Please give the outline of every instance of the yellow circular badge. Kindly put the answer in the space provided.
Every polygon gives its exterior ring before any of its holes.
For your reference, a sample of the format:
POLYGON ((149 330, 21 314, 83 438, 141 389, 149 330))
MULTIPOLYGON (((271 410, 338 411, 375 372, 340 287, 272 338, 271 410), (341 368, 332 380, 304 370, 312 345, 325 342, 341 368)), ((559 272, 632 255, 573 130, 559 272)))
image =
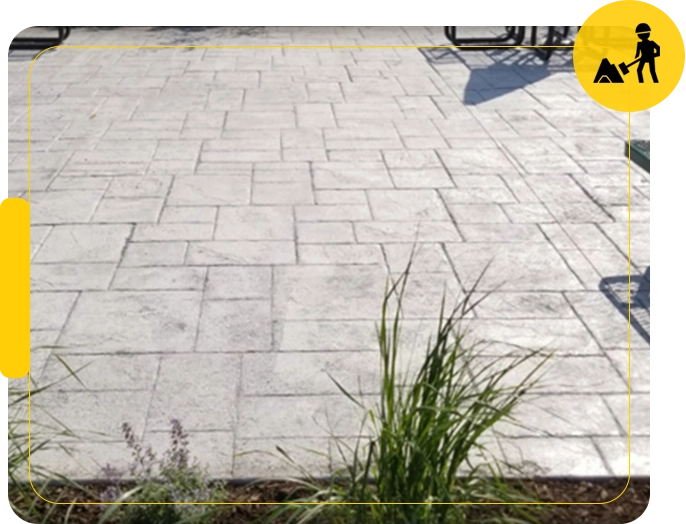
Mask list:
POLYGON ((622 0, 604 6, 591 15, 579 30, 573 50, 573 59, 576 75, 588 95, 604 106, 618 111, 633 112, 644 110, 657 105, 671 93, 678 83, 684 67, 684 45, 680 32, 670 18, 661 10, 647 3, 633 0, 622 0))

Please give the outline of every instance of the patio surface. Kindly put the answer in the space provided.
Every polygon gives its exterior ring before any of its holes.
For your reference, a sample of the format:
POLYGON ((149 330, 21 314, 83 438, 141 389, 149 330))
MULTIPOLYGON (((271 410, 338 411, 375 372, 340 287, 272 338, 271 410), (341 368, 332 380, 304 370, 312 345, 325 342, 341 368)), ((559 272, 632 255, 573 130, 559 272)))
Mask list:
MULTIPOLYGON (((241 478, 279 475, 289 472, 278 458, 244 451, 286 448, 315 473, 327 474, 332 464, 299 448, 330 450, 329 432, 348 438, 358 433, 359 415, 326 374, 371 397, 376 391, 378 364, 375 335, 386 278, 401 272, 416 239, 418 251, 405 303, 406 355, 421 350, 434 327, 444 289, 450 299, 461 296, 491 259, 492 263, 477 291, 494 291, 468 321, 493 358, 513 350, 508 344, 555 350, 541 394, 520 408, 520 417, 531 429, 502 426, 505 458, 536 475, 627 475, 627 321, 624 309, 628 276, 626 115, 608 111, 589 99, 574 77, 570 54, 555 56, 547 66, 526 49, 477 52, 406 48, 282 49, 91 49, 57 49, 39 57, 31 74, 32 374, 43 385, 66 375, 57 355, 77 369, 88 390, 71 377, 41 395, 40 404, 80 437, 72 442, 74 458, 53 450, 35 455, 33 462, 78 478, 99 476, 98 465, 126 466, 130 457, 119 432, 124 420, 161 452, 173 416, 190 431, 193 452, 216 476, 241 478)), ((75 29, 66 45, 446 45, 441 28, 156 28, 75 29)), ((631 176, 631 270, 636 327, 631 331, 632 474, 649 474, 649 281, 641 279, 649 264, 650 174, 633 165, 631 176)), ((27 196, 27 76, 31 56, 12 53, 9 66, 9 196, 27 196)), ((649 113, 632 115, 633 135, 649 139, 649 113)), ((37 397, 31 420, 47 422, 37 397)))

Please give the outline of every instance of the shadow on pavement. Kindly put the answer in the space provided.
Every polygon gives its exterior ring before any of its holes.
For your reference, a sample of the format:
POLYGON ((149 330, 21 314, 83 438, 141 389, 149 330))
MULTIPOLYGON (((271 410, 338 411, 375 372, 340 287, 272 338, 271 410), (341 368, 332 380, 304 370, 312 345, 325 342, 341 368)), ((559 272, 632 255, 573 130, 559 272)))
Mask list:
POLYGON ((476 105, 503 96, 549 77, 554 73, 563 72, 569 73, 574 71, 571 54, 567 53, 553 55, 549 62, 544 62, 530 49, 501 49, 481 51, 463 51, 447 48, 423 48, 419 50, 428 62, 436 66, 461 63, 471 72, 465 88, 463 102, 468 105, 476 105))
POLYGON ((627 275, 602 278, 598 287, 616 308, 629 320, 629 303, 631 309, 630 320, 632 327, 650 344, 650 267, 648 267, 644 275, 631 275, 631 285, 629 289, 629 279, 627 275))

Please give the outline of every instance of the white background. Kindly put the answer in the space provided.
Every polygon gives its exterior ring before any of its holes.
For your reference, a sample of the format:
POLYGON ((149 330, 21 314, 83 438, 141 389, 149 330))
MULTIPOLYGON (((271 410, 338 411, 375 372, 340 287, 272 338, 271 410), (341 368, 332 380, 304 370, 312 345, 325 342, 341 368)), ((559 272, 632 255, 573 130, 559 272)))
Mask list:
MULTIPOLYGON (((237 26, 367 26, 522 25, 580 25, 605 2, 585 0, 564 1, 522 0, 472 2, 436 0, 428 2, 374 2, 369 0, 321 1, 297 1, 213 2, 198 0, 193 2, 93 1, 24 1, 10 0, 2 10, 0 21, 0 41, 6 50, 13 37, 26 27, 67 25, 78 26, 165 26, 214 25, 237 26)), ((669 97, 651 111, 651 167, 655 175, 651 184, 651 239, 652 318, 651 326, 651 395, 651 500, 648 511, 636 522, 646 524, 684 521, 682 477, 686 466, 682 449, 685 434, 682 418, 686 412, 683 403, 686 380, 683 369, 685 349, 681 316, 686 310, 682 303, 682 286, 686 286, 686 251, 680 243, 685 242, 686 208, 683 203, 686 193, 686 160, 681 155, 685 136, 686 80, 682 78, 681 82, 669 97)), ((665 12, 683 33, 686 26, 683 0, 650 2, 665 12)), ((0 487, 0 514, 3 522, 22 522, 10 509, 7 498, 4 467, 0 467, 3 477, 0 487)), ((1 165, 7 166, 7 130, 0 125, 1 165)), ((7 67, 0 67, 2 98, 7 101, 7 67)), ((7 417, 5 383, 0 387, 2 418, 7 417)), ((7 197, 7 177, 0 177, 0 197, 7 197)), ((2 103, 3 122, 7 116, 7 106, 2 103)))

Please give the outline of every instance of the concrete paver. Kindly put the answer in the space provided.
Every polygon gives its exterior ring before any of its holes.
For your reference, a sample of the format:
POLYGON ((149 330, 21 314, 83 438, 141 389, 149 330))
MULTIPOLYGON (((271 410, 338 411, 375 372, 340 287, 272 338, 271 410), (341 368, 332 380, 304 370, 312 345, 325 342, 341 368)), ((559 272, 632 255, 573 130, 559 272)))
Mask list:
MULTIPOLYGON (((220 477, 250 478, 288 473, 278 456, 242 452, 283 447, 319 475, 329 473, 333 462, 305 450, 335 451, 329 436, 354 437, 360 430, 360 412, 337 391, 327 372, 373 401, 378 373, 376 332, 386 278, 400 273, 415 243, 418 249, 406 295, 402 358, 413 363, 434 330, 442 296, 461 298, 489 262, 476 294, 492 293, 467 319, 476 337, 490 341, 483 358, 501 357, 519 346, 556 350, 540 392, 519 410, 525 427, 503 426, 505 457, 536 475, 623 475, 627 467, 627 319, 599 286, 631 273, 633 284, 650 265, 650 176, 633 165, 631 191, 631 267, 628 260, 626 159, 623 150, 627 118, 596 105, 581 91, 567 56, 554 56, 550 64, 519 60, 527 51, 457 53, 445 49, 277 48, 59 49, 41 55, 31 74, 32 374, 40 382, 51 382, 65 373, 57 357, 80 369, 89 391, 70 378, 41 395, 46 409, 80 434, 72 458, 49 451, 35 457, 34 462, 80 478, 99 476, 98 465, 128 463, 119 427, 126 420, 147 443, 165 445, 171 417, 179 418, 190 433, 192 450, 220 477)), ((254 28, 213 28, 191 34, 179 28, 74 29, 68 45, 444 45, 442 28, 254 28)), ((9 66, 9 196, 28 198, 26 139, 28 130, 26 81, 30 60, 12 53, 9 66)), ((632 326, 632 475, 649 474, 649 342, 632 326)), ((649 112, 632 115, 632 135, 649 139, 649 112)))

